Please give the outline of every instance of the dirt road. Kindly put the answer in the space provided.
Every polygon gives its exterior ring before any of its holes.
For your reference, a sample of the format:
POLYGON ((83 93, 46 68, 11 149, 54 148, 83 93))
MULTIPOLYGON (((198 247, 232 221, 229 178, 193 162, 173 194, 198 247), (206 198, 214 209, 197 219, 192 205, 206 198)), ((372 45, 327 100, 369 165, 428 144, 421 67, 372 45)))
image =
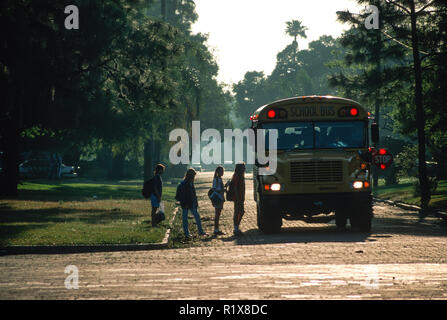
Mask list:
MULTIPOLYGON (((148 251, 54 255, 16 255, 0 257, 0 299, 447 299, 447 228, 438 219, 428 218, 419 223, 417 213, 381 204, 375 204, 375 217, 371 234, 336 231, 334 223, 309 225, 303 222, 285 222, 281 234, 265 235, 259 232, 256 225, 256 211, 251 182, 247 181, 246 213, 241 226, 244 236, 236 238, 232 235, 232 205, 227 203, 221 220, 223 229, 227 234, 218 238, 205 239, 190 248, 148 251), (78 289, 72 288, 78 279, 78 289)), ((200 173, 196 185, 200 198, 199 204, 205 230, 210 234, 213 230, 213 210, 205 195, 211 183, 211 173, 200 173)), ((191 230, 195 228, 191 219, 191 230)))

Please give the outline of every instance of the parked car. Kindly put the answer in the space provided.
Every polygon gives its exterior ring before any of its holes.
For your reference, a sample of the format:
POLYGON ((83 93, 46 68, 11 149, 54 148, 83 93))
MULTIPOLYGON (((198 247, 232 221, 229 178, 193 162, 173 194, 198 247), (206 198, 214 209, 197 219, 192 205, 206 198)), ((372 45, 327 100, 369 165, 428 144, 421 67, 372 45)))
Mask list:
MULTIPOLYGON (((51 168, 51 163, 49 160, 41 159, 30 159, 26 160, 19 165, 19 174, 21 177, 32 178, 46 178, 49 176, 51 168)), ((61 177, 67 177, 65 178, 73 177, 77 177, 76 170, 74 166, 68 166, 62 163, 61 168, 61 177)))
POLYGON ((40 159, 28 159, 30 160, 26 160, 19 165, 19 174, 21 177, 32 178, 37 178, 48 177, 50 169, 50 164, 48 160, 40 159))
MULTIPOLYGON (((62 164, 61 169, 61 177, 67 177, 73 178, 78 176, 78 175, 74 166, 68 166, 64 164, 62 164)), ((78 168, 79 170, 79 167, 78 168)))

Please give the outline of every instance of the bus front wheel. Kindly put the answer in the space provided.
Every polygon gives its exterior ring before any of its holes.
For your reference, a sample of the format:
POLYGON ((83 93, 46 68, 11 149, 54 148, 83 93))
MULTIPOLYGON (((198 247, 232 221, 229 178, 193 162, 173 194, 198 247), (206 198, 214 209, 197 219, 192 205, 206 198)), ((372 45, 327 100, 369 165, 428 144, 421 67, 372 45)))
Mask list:
POLYGON ((358 203, 356 209, 352 211, 350 218, 350 222, 351 226, 354 231, 366 232, 370 232, 372 227, 373 209, 372 197, 368 197, 368 199, 364 201, 358 203))
POLYGON ((347 213, 346 209, 337 209, 335 213, 335 216, 336 226, 338 230, 345 230, 348 218, 348 211, 347 213))
POLYGON ((267 204, 266 201, 261 198, 257 204, 257 221, 258 227, 263 233, 270 234, 279 232, 281 228, 282 224, 282 218, 278 211, 276 213, 275 209, 267 204))

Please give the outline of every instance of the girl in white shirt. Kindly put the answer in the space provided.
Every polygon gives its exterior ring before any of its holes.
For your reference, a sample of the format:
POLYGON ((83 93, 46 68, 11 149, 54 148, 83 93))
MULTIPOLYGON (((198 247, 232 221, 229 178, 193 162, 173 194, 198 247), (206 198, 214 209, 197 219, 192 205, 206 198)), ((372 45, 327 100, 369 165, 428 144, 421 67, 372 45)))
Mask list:
POLYGON ((213 206, 215 209, 214 230, 214 234, 215 236, 220 235, 224 235, 225 233, 219 230, 219 220, 225 199, 224 194, 225 189, 223 184, 222 177, 224 173, 224 169, 222 166, 218 166, 215 171, 212 188, 214 189, 214 190, 218 195, 217 199, 216 201, 212 201, 213 206))

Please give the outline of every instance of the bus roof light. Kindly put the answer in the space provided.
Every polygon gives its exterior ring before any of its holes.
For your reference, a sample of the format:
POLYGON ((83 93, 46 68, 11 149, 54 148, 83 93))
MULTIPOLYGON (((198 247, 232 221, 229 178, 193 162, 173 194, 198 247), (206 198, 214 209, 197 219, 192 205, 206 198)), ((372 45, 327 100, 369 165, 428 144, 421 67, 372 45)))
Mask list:
POLYGON ((353 116, 358 116, 359 112, 357 108, 351 108, 350 111, 350 115, 353 116))
POLYGON ((271 109, 273 110, 269 110, 267 114, 268 118, 272 119, 276 117, 276 113, 275 110, 271 109))

